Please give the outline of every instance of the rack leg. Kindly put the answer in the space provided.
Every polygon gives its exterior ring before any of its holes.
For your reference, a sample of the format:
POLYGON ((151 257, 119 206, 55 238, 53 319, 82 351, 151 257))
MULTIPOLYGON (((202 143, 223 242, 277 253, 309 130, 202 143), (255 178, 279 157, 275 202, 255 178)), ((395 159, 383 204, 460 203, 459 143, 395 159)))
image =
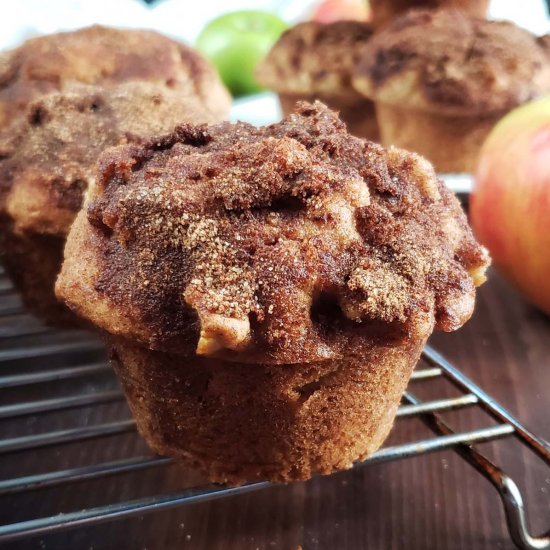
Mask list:
MULTIPOLYGON (((521 493, 517 485, 509 476, 473 447, 465 444, 460 444, 453 449, 483 476, 491 482, 498 492, 504 507, 506 519, 511 539, 520 550, 545 550, 550 549, 550 531, 538 537, 531 536, 527 527, 526 513, 521 493)), ((439 435, 449 435, 455 433, 449 425, 439 416, 433 413, 424 413, 419 418, 435 433, 439 435)), ((411 404, 419 404, 422 402, 409 392, 405 392, 404 400, 411 404)))

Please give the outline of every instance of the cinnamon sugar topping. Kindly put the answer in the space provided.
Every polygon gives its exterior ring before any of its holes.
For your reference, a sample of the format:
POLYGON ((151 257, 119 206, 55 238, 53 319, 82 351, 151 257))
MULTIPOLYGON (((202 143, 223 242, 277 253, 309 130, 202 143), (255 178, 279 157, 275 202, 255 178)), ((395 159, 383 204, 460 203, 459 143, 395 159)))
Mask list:
POLYGON ((338 21, 326 24, 314 21, 308 21, 296 25, 286 31, 280 38, 263 61, 257 67, 256 76, 263 85, 278 92, 297 94, 317 94, 321 93, 338 96, 353 96, 354 92, 351 86, 351 77, 354 66, 361 54, 361 50, 372 36, 372 28, 368 23, 360 21, 338 21))
POLYGON ((106 152, 101 159, 97 185, 91 189, 88 207, 69 239, 84 239, 97 259, 94 295, 117 313, 117 323, 91 302, 72 280, 71 258, 67 258, 57 289, 70 305, 110 332, 138 339, 152 348, 177 353, 215 354, 241 361, 287 363, 339 357, 358 338, 391 338, 408 334, 427 335, 435 323, 444 330, 454 330, 470 316, 473 305, 474 282, 468 272, 482 272, 489 261, 484 250, 475 242, 457 200, 437 179, 430 166, 418 156, 395 149, 386 150, 375 144, 350 136, 335 114, 322 105, 301 103, 295 114, 275 125, 258 129, 242 123, 205 127, 181 126, 172 134, 138 146, 122 146, 106 152))
POLYGON ((0 158, 0 214, 10 218, 18 231, 32 231, 64 236, 67 232, 81 206, 84 192, 93 178, 98 155, 107 147, 139 140, 143 137, 172 129, 176 121, 210 122, 214 119, 196 99, 151 83, 131 81, 109 88, 97 86, 73 85, 63 92, 52 93, 30 104, 27 110, 27 117, 19 120, 0 136, 0 150, 5 152, 0 158))
POLYGON ((446 9, 430 10, 417 8, 396 19, 372 38, 362 51, 353 82, 355 88, 369 98, 386 104, 407 106, 424 111, 474 116, 505 112, 528 100, 550 92, 550 58, 547 47, 548 37, 537 37, 511 22, 487 20, 470 16, 457 10, 446 9))

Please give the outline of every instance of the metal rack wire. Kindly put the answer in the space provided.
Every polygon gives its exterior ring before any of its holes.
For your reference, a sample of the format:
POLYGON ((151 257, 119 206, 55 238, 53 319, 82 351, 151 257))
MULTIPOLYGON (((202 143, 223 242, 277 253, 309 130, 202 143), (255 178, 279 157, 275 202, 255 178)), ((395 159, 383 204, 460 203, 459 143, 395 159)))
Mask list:
MULTIPOLYGON (((397 417, 418 417, 435 435, 429 438, 383 448, 355 467, 410 457, 448 449, 452 449, 495 486, 503 503, 510 535, 517 547, 523 549, 550 549, 550 532, 538 537, 532 536, 528 530, 522 496, 516 484, 507 474, 472 445, 513 436, 550 466, 550 445, 523 427, 521 423, 432 348, 426 347, 421 364, 413 373, 411 384, 405 395, 397 417), (440 412, 477 406, 495 421, 488 426, 469 431, 455 431, 440 417, 440 412), (413 385, 443 379, 450 381, 460 392, 460 396, 422 401, 412 392, 413 385)), ((15 361, 38 360, 41 368, 14 374, 0 375, 0 394, 49 382, 62 382, 100 373, 113 376, 105 357, 101 355, 101 343, 90 334, 56 332, 41 325, 24 312, 8 280, 0 268, 0 365, 15 361)), ((185 505, 233 496, 270 487, 269 482, 258 482, 235 488, 218 486, 202 487, 88 508, 83 510, 30 519, 0 526, 0 543, 42 535, 185 505)), ((12 495, 171 465, 172 459, 149 455, 145 455, 0 480, 0 496, 12 495)), ((0 440, 0 455, 16 452, 31 452, 48 446, 70 444, 135 431, 134 420, 125 419, 81 427, 37 433, 0 440)), ((122 401, 123 397, 119 387, 35 400, 14 402, 0 407, 0 420, 13 419, 34 415, 122 401)))

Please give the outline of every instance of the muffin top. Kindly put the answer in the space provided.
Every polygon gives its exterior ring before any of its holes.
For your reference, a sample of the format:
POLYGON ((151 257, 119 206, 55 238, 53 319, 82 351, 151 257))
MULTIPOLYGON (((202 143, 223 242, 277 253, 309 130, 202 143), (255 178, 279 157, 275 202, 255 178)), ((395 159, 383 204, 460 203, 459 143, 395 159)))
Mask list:
POLYGON ((430 163, 414 154, 350 136, 337 116, 322 104, 300 103, 295 114, 274 125, 259 129, 243 123, 208 126, 181 125, 175 132, 144 144, 112 148, 102 155, 95 184, 69 235, 57 292, 73 310, 104 329, 153 349, 173 353, 207 355, 254 363, 299 363, 342 357, 351 346, 379 342, 390 344, 409 338, 425 338, 435 325, 444 330, 456 329, 472 315, 475 285, 481 283, 488 260, 485 250, 475 242, 457 199, 436 177, 430 163))
POLYGON ((385 26, 402 13, 414 9, 425 8, 429 9, 444 8, 454 8, 483 18, 486 14, 489 0, 386 0, 369 0, 372 12, 372 21, 373 27, 378 30, 385 26))
POLYGON ((187 97, 180 91, 145 82, 132 81, 109 88, 86 85, 76 85, 63 92, 52 93, 27 105, 26 117, 21 117, 0 134, 0 218, 9 219, 16 231, 31 231, 62 236, 66 234, 82 203, 83 193, 95 174, 95 167, 99 154, 108 146, 139 140, 142 136, 171 131, 178 121, 209 122, 215 119, 194 96, 187 97))
POLYGON ((92 26, 75 31, 46 35, 28 40, 18 48, 0 54, 0 128, 4 127, 16 116, 26 109, 27 104, 45 93, 64 90, 66 86, 75 83, 110 85, 131 80, 147 81, 178 90, 188 95, 195 95, 214 116, 223 119, 230 108, 230 98, 213 68, 194 50, 178 42, 152 31, 115 29, 99 26, 92 26))
POLYGON ((257 67, 256 76, 261 84, 280 93, 306 95, 319 93, 338 96, 357 95, 350 84, 353 69, 362 48, 373 34, 369 24, 355 21, 342 21, 326 24, 311 21, 299 24, 284 32, 267 56, 257 67))
POLYGON ((550 56, 546 37, 539 38, 509 22, 491 21, 474 18, 455 10, 415 10, 397 19, 385 29, 373 37, 363 50, 363 56, 357 67, 353 82, 356 89, 371 99, 385 103, 420 110, 462 115, 488 115, 507 111, 524 102, 550 91, 550 56))

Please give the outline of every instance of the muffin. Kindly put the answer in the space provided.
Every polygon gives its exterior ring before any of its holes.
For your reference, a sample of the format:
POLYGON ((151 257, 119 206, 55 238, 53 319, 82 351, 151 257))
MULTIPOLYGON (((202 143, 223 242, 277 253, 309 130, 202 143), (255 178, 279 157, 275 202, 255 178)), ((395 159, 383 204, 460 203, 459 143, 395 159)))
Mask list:
POLYGON ((108 88, 78 85, 61 92, 52 93, 30 103, 25 117, 14 121, 7 130, 0 134, 0 257, 29 310, 50 324, 70 326, 77 318, 55 299, 54 284, 62 263, 62 253, 67 233, 82 203, 84 192, 93 178, 98 155, 108 146, 139 140, 139 136, 172 131, 176 121, 188 120, 198 122, 216 120, 194 96, 188 97, 178 91, 147 82, 131 81, 108 88))
POLYGON ((47 93, 64 90, 66 86, 74 83, 112 85, 127 81, 145 81, 179 91, 188 96, 195 96, 214 117, 221 121, 227 115, 230 105, 230 97, 218 78, 214 69, 194 50, 178 42, 152 31, 118 29, 99 26, 93 26, 74 31, 42 36, 28 40, 18 48, 0 54, 0 129, 7 126, 13 119, 25 112, 29 103, 47 93))
POLYGON ((550 91, 550 58, 545 37, 538 38, 509 22, 488 21, 470 17, 458 11, 443 10, 435 11, 422 10, 410 12, 373 37, 363 50, 363 58, 357 66, 353 82, 356 89, 375 102, 382 144, 387 146, 391 144, 418 152, 428 158, 439 172, 471 172, 475 170, 480 147, 488 133, 502 116, 520 104, 550 91))
POLYGON ((370 26, 366 23, 355 21, 342 21, 326 24, 311 21, 299 24, 285 32, 257 68, 256 77, 261 84, 278 93, 284 115, 293 112, 297 100, 313 101, 317 99, 339 112, 341 119, 347 124, 349 132, 354 135, 377 141, 379 135, 372 101, 355 91, 351 83, 355 63, 359 58, 362 47, 368 42, 372 34, 370 26))
POLYGON ((485 18, 489 4, 489 0, 369 0, 372 17, 372 22, 373 28, 377 31, 386 26, 394 19, 402 15, 409 10, 414 9, 436 9, 440 8, 451 9, 457 9, 475 17, 485 18))
POLYGON ((474 306, 475 286, 483 281, 488 255, 474 240, 458 201, 436 177, 430 165, 419 156, 350 136, 337 115, 319 103, 299 103, 296 112, 277 124, 259 129, 243 123, 205 126, 181 125, 172 133, 144 144, 115 147, 101 155, 96 179, 68 237, 63 267, 56 285, 57 293, 74 311, 104 331, 114 363, 141 434, 156 453, 176 457, 203 471, 214 481, 235 484, 258 479, 287 482, 346 468, 375 451, 389 432, 403 391, 423 346, 434 327, 450 332, 469 319, 474 306))

